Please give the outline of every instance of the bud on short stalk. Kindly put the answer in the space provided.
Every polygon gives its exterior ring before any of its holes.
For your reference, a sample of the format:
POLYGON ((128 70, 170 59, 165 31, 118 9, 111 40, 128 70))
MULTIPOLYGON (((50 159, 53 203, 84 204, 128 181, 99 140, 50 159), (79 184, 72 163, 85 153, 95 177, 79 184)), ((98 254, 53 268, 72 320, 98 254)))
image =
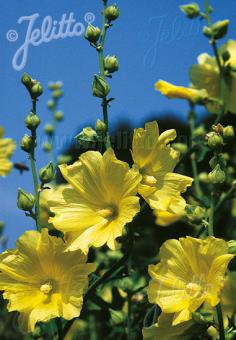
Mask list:
POLYGON ((95 74, 93 82, 92 89, 93 94, 95 97, 104 98, 107 96, 110 91, 110 87, 109 85, 103 77, 96 75, 95 74))
POLYGON ((31 211, 33 209, 35 202, 35 196, 30 193, 25 192, 23 189, 19 188, 18 190, 18 194, 17 203, 18 208, 24 211, 31 211))
POLYGON ((54 179, 55 175, 54 166, 52 162, 50 162, 44 167, 39 170, 39 178, 42 183, 48 183, 52 181, 54 179))
POLYGON ((23 138, 21 139, 20 146, 22 150, 28 153, 30 152, 33 146, 33 141, 31 137, 29 135, 25 134, 23 138))
POLYGON ((32 112, 26 117, 25 122, 26 127, 30 130, 35 130, 40 124, 40 119, 37 115, 32 112))

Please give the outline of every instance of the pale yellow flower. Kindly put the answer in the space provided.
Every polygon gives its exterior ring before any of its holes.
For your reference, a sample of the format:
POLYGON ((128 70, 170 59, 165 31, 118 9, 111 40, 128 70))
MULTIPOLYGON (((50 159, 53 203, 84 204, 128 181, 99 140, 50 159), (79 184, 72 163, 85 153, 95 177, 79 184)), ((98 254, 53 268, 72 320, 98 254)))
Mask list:
POLYGON ((135 129, 133 138, 132 151, 133 160, 136 167, 142 175, 142 180, 138 192, 147 202, 154 211, 155 216, 156 214, 158 224, 164 226, 174 222, 180 218, 184 213, 186 204, 185 200, 180 196, 192 183, 193 179, 173 172, 175 167, 179 160, 179 153, 168 144, 176 138, 176 131, 172 129, 159 134, 159 130, 157 121, 145 123, 145 129, 141 128, 135 129))
MULTIPOLYGON (((236 113, 236 99, 235 95, 236 87, 236 72, 231 72, 230 74, 231 80, 228 84, 220 81, 220 74, 218 66, 215 57, 212 57, 206 53, 204 53, 198 56, 198 64, 193 65, 190 69, 190 77, 191 81, 195 88, 202 89, 200 88, 205 88, 209 94, 210 97, 213 97, 224 101, 225 107, 225 111, 229 111, 232 113, 236 113)), ((228 42, 220 47, 219 52, 220 56, 224 51, 228 51, 230 53, 230 57, 226 64, 236 68, 236 41, 230 39, 228 42)), ((211 102, 212 103, 208 103, 207 107, 210 112, 216 113, 220 111, 219 105, 215 104, 211 102)))
POLYGON ((14 151, 16 146, 14 141, 11 139, 7 138, 3 138, 4 132, 4 130, 1 126, 0 129, 0 176, 5 176, 10 173, 10 172, 12 168, 12 164, 9 160, 12 155, 13 151, 14 151))
POLYGON ((65 233, 65 238, 68 244, 68 249, 72 250, 80 248, 86 253, 90 246, 100 247, 106 243, 113 251, 116 247, 116 238, 122 235, 125 225, 133 219, 140 209, 139 203, 139 199, 136 195, 138 186, 142 178, 136 169, 131 169, 127 163, 120 161, 116 158, 113 150, 109 149, 103 155, 96 151, 89 151, 81 155, 78 161, 69 166, 65 165, 60 166, 61 173, 71 186, 70 188, 59 190, 57 194, 53 196, 49 202, 51 211, 56 215, 49 220, 55 227, 65 233))
POLYGON ((60 238, 49 236, 47 229, 42 229, 42 233, 35 231, 27 231, 18 240, 16 244, 16 250, 10 250, 0 255, 0 290, 4 290, 3 297, 9 301, 7 308, 9 312, 14 311, 20 312, 19 319, 20 326, 26 331, 33 331, 37 322, 45 322, 53 318, 60 317, 69 320, 80 315, 83 302, 83 293, 88 284, 88 275, 95 270, 95 265, 86 263, 87 257, 81 251, 65 252, 66 247, 64 241, 60 238))
POLYGON ((155 83, 155 89, 159 91, 170 99, 179 98, 179 99, 183 99, 193 102, 191 103, 205 104, 208 98, 208 94, 206 90, 203 88, 202 89, 188 88, 174 85, 163 80, 159 80, 159 81, 155 83))
POLYGON ((195 324, 190 320, 179 324, 174 326, 172 326, 173 315, 171 314, 167 314, 161 313, 161 314, 158 319, 158 322, 148 327, 143 328, 143 332, 142 330, 144 340, 169 340, 192 339, 193 334, 190 330, 190 328, 195 324))
POLYGON ((177 240, 171 239, 166 241, 160 249, 160 256, 161 260, 159 264, 149 266, 149 273, 152 279, 149 285, 148 292, 149 301, 159 305, 164 313, 174 313, 173 326, 182 322, 190 320, 193 312, 197 310, 206 301, 212 308, 219 303, 221 291, 224 285, 225 277, 225 272, 229 262, 234 256, 228 253, 228 245, 226 241, 212 237, 209 237, 204 240, 187 237, 177 240))

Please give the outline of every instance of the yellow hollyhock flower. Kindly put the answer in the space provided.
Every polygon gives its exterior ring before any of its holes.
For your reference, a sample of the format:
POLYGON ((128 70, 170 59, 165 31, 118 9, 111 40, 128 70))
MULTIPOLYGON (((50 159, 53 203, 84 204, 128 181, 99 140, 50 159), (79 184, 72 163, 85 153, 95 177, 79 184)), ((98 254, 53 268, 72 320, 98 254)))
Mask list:
MULTIPOLYGON (((206 89, 210 97, 216 98, 220 100, 224 100, 226 112, 236 113, 236 100, 235 96, 236 86, 236 72, 231 72, 230 74, 231 78, 230 85, 220 81, 220 74, 218 66, 215 57, 212 57, 206 53, 204 53, 198 56, 198 64, 194 65, 190 68, 190 77, 191 81, 195 88, 199 89, 204 88, 206 89)), ((226 65, 236 68, 236 41, 230 39, 226 44, 222 45, 219 49, 219 53, 221 57, 223 52, 228 51, 231 57, 227 60, 226 65)), ((209 102, 207 105, 207 107, 210 112, 217 113, 219 110, 219 105, 209 102)))
POLYGON ((16 250, 10 250, 0 255, 0 290, 4 290, 3 297, 9 301, 8 306, 8 311, 16 311, 20 312, 19 321, 20 326, 26 331, 33 331, 37 322, 45 322, 56 317, 62 317, 68 320, 79 316, 83 302, 83 293, 88 284, 88 275, 95 270, 95 265, 90 263, 86 263, 87 258, 81 251, 65 252, 66 247, 64 241, 60 238, 49 236, 47 229, 42 229, 42 233, 35 231, 27 231, 19 238, 16 244, 16 250))
POLYGON ((149 273, 152 279, 148 288, 148 295, 150 303, 155 303, 159 305, 164 313, 175 313, 172 324, 176 325, 180 323, 191 319, 192 312, 196 311, 205 301, 213 307, 219 303, 220 299, 220 292, 223 287, 225 279, 224 275, 229 262, 234 256, 228 253, 228 245, 226 241, 212 237, 209 237, 205 240, 186 237, 178 240, 172 239, 166 241, 160 248, 160 256, 161 260, 159 264, 149 266, 149 273))
POLYGON ((141 128, 135 129, 133 138, 132 151, 133 160, 136 167, 142 175, 142 181, 139 187, 138 192, 146 201, 154 211, 155 216, 156 214, 158 224, 164 226, 174 222, 180 218, 184 213, 186 203, 180 194, 186 190, 186 188, 192 184, 193 179, 173 172, 175 167, 179 160, 179 153, 168 144, 176 138, 176 131, 172 129, 159 134, 159 129, 157 121, 145 123, 145 129, 141 128))
POLYGON ((229 317, 230 319, 236 310, 236 271, 229 273, 228 274, 225 281, 225 284, 222 290, 221 297, 221 302, 224 318, 227 318, 227 322, 229 317))
POLYGON ((90 246, 100 247, 106 243, 113 251, 116 247, 115 239, 122 235, 124 227, 140 211, 139 199, 136 195, 138 186, 141 180, 141 177, 137 170, 129 168, 128 164, 117 159, 112 149, 108 149, 103 155, 96 151, 89 151, 81 155, 78 161, 69 166, 65 165, 60 166, 61 173, 71 186, 69 188, 60 190, 49 200, 50 210, 56 215, 48 220, 58 229, 65 233, 65 238, 68 244, 68 250, 80 249, 86 253, 90 246))
POLYGON ((15 149, 15 142, 11 139, 7 138, 3 138, 4 132, 4 130, 1 126, 0 128, 0 176, 5 176, 10 172, 12 168, 12 164, 9 160, 12 154, 15 149))
POLYGON ((190 328, 195 324, 190 320, 179 324, 175 326, 172 326, 173 314, 169 314, 161 313, 161 314, 158 319, 158 322, 148 327, 143 328, 143 332, 142 330, 144 340, 157 340, 161 339, 170 340, 191 339, 193 336, 192 332, 190 332, 190 328))
POLYGON ((160 80, 155 83, 155 89, 157 90, 170 99, 176 98, 183 99, 187 100, 193 102, 191 103, 205 104, 208 98, 208 94, 206 90, 204 88, 199 90, 200 89, 188 88, 180 86, 176 86, 163 80, 160 80))

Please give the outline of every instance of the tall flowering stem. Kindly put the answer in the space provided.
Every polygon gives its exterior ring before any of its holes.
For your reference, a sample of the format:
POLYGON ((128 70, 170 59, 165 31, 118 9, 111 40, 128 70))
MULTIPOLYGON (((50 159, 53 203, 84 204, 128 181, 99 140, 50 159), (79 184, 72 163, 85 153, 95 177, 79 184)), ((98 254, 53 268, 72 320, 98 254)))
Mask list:
MULTIPOLYGON (((34 129, 31 129, 31 134, 32 142, 31 147, 29 153, 29 158, 31 166, 31 170, 33 178, 34 189, 35 193, 35 215, 36 227, 39 228, 39 222, 38 224, 39 214, 39 193, 40 195, 38 179, 37 174, 35 156, 35 152, 37 137, 36 128, 32 128, 34 129)), ((36 99, 32 99, 32 112, 35 116, 36 114, 36 99)))
MULTIPOLYGON (((106 35, 107 30, 110 26, 107 22, 105 15, 105 10, 107 7, 107 0, 103 0, 104 6, 102 14, 103 14, 103 24, 99 47, 98 45, 97 49, 99 58, 100 76, 104 79, 105 79, 104 58, 104 53, 103 55, 105 41, 106 35)), ((106 126, 105 137, 105 146, 107 150, 110 146, 111 148, 111 143, 109 134, 109 130, 108 109, 108 102, 107 97, 103 97, 105 98, 102 98, 103 120, 106 126)))

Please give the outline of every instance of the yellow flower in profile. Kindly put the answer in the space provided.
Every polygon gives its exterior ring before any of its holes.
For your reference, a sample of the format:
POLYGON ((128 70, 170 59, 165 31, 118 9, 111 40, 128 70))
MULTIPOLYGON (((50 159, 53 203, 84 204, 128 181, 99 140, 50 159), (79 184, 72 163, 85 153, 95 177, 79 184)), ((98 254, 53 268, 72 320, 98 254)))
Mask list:
POLYGON ((158 322, 154 324, 149 327, 144 327, 142 332, 143 334, 143 339, 146 340, 157 340, 161 339, 168 340, 192 339, 193 338, 193 334, 190 330, 190 329, 194 324, 191 320, 179 324, 174 326, 172 326, 173 314, 169 314, 161 313, 161 314, 158 319, 158 322))
POLYGON ((175 313, 172 324, 176 325, 182 322, 190 320, 194 311, 195 311, 205 302, 214 307, 219 303, 221 290, 223 287, 225 279, 225 272, 229 262, 234 256, 228 253, 228 245, 226 241, 212 237, 209 237, 205 240, 186 237, 178 240, 172 239, 166 241, 160 248, 160 256, 161 260, 159 264, 149 266, 149 273, 152 279, 149 284, 148 293, 149 301, 159 305, 164 313, 175 313))
POLYGON ((49 200, 50 210, 56 215, 48 220, 58 229, 65 233, 65 238, 68 244, 68 250, 80 249, 86 253, 90 246, 100 247, 106 243, 110 249, 116 249, 116 238, 122 235, 125 226, 140 211, 139 199, 136 195, 138 186, 141 180, 141 177, 138 171, 130 168, 128 164, 117 159, 112 149, 108 149, 103 155, 96 151, 89 151, 81 155, 78 161, 69 166, 65 165, 60 166, 61 173, 71 186, 68 188, 60 190, 49 200))
POLYGON ((179 160, 179 153, 168 144, 176 138, 176 131, 172 129, 159 134, 159 129, 157 121, 145 123, 145 129, 141 128, 135 129, 133 138, 132 151, 133 160, 136 167, 142 175, 142 180, 138 192, 146 201, 154 211, 155 216, 156 214, 158 224, 164 226, 174 222, 180 218, 184 213, 186 204, 185 200, 181 197, 181 193, 185 191, 187 187, 191 185, 193 180, 192 178, 175 173, 173 173, 175 167, 179 160))
MULTIPOLYGON (((190 69, 190 77, 191 81, 195 88, 200 89, 205 88, 209 94, 210 97, 216 98, 220 100, 224 100, 225 104, 225 111, 228 111, 232 113, 236 113, 236 100, 235 96, 236 86, 236 73, 231 70, 230 75, 231 80, 227 83, 225 82, 221 82, 219 69, 215 57, 212 57, 206 53, 204 53, 198 56, 198 64, 193 65, 190 69)), ((229 58, 224 65, 236 68, 236 41, 230 39, 226 44, 222 45, 219 49, 220 57, 225 51, 229 51, 229 58)), ((211 112, 216 113, 220 110, 219 105, 209 102, 207 105, 208 110, 211 112)))
POLYGON ((11 139, 7 138, 3 138, 4 132, 4 130, 1 126, 0 129, 0 176, 5 176, 10 173, 10 172, 12 168, 12 164, 9 160, 12 154, 15 149, 15 142, 11 139))
POLYGON ((0 290, 4 290, 3 297, 9 301, 7 308, 9 312, 14 311, 20 312, 19 319, 20 326, 26 331, 33 331, 37 322, 45 322, 56 317, 62 317, 67 320, 69 320, 80 315, 83 302, 83 293, 88 284, 88 275, 95 270, 95 265, 91 263, 86 263, 87 258, 81 251, 65 252, 65 244, 63 240, 49 235, 47 229, 42 229, 42 233, 35 231, 27 231, 19 238, 16 244, 16 250, 7 251, 0 255, 0 290))
POLYGON ((155 83, 155 89, 162 93, 164 95, 171 99, 176 98, 183 99, 193 102, 191 103, 205 104, 208 98, 208 94, 206 90, 203 88, 204 89, 185 88, 187 87, 178 86, 174 85, 163 80, 160 80, 155 83))

